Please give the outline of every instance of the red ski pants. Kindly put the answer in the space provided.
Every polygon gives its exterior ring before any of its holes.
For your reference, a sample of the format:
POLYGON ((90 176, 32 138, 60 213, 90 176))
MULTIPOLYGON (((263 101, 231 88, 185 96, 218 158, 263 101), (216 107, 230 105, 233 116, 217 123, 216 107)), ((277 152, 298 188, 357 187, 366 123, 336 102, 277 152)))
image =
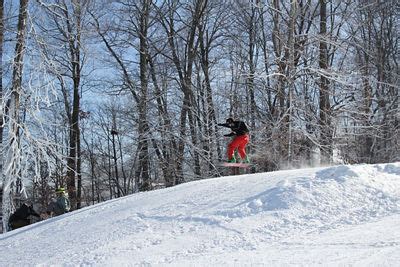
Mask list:
POLYGON ((228 152, 227 150, 228 159, 230 160, 234 157, 234 153, 237 148, 239 155, 242 159, 245 159, 246 155, 246 153, 245 148, 249 141, 249 135, 247 134, 244 135, 236 136, 228 146, 228 152))

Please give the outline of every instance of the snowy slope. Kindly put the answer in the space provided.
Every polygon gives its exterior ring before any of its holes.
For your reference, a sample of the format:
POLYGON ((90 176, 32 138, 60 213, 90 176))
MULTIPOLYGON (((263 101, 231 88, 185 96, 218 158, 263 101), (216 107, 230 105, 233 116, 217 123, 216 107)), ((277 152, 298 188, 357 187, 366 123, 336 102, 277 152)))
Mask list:
POLYGON ((391 164, 343 166, 324 168, 295 170, 217 178, 187 183, 171 188, 138 194, 102 203, 0 235, 0 266, 78 266, 125 266, 129 265, 152 266, 241 266, 322 265, 395 266, 400 263, 400 162, 391 164))

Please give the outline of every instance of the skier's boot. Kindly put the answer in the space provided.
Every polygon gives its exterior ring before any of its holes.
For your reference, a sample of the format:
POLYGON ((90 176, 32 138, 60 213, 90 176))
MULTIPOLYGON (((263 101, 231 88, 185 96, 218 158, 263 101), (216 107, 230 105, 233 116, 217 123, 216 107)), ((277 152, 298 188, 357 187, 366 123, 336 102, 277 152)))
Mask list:
POLYGON ((241 159, 241 163, 248 164, 250 163, 249 157, 246 155, 244 159, 241 159))
POLYGON ((234 155, 232 158, 227 160, 227 163, 236 163, 236 159, 234 155))

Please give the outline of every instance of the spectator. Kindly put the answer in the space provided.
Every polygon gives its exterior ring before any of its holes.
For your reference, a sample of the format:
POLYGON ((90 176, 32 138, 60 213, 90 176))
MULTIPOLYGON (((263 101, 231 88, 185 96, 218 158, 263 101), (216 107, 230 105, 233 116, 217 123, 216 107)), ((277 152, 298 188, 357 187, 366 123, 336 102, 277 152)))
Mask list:
POLYGON ((56 216, 69 212, 70 208, 70 202, 68 196, 68 195, 65 191, 65 189, 61 187, 56 189, 56 200, 50 203, 47 212, 50 217, 56 216))
POLYGON ((10 216, 9 221, 9 225, 11 230, 12 230, 31 224, 31 222, 29 216, 34 216, 40 218, 40 215, 34 210, 32 205, 29 205, 24 203, 10 216))

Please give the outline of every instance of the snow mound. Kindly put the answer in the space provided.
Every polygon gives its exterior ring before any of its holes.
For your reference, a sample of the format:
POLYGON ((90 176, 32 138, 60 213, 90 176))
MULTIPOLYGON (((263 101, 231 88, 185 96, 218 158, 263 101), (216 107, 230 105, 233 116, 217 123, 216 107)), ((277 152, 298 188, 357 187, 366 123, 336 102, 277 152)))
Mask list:
POLYGON ((336 227, 341 224, 355 224, 398 212, 400 211, 400 166, 395 164, 377 165, 367 167, 367 165, 349 166, 336 166, 317 171, 313 176, 299 177, 278 182, 275 186, 257 195, 251 197, 231 209, 218 212, 219 215, 235 218, 259 215, 265 213, 272 215, 286 222, 286 227, 295 224, 301 228, 319 226, 325 229, 336 227))
POLYGON ((400 261, 400 227, 398 223, 400 216, 400 163, 393 164, 342 166, 312 169, 293 170, 205 179, 165 189, 140 193, 101 203, 0 235, 0 266, 262 266, 361 265, 382 265, 393 266, 400 261))

